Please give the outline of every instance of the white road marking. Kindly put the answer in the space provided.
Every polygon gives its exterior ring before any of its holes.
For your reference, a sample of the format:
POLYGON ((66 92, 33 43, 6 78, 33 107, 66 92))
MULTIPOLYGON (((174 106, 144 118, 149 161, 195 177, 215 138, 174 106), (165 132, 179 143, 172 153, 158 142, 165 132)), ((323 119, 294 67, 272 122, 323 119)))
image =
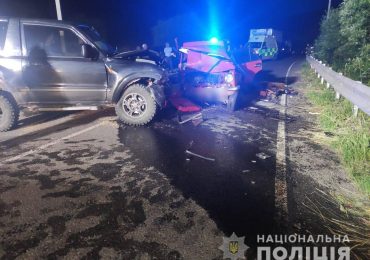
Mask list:
POLYGON ((83 134, 90 131, 95 129, 107 123, 107 121, 102 121, 102 122, 77 132, 58 139, 52 142, 43 145, 35 149, 33 149, 13 157, 7 159, 0 163, 0 166, 3 166, 4 164, 13 162, 23 158, 30 155, 35 154, 50 147, 60 143, 65 140, 67 140, 83 134))
POLYGON ((287 88, 288 84, 288 79, 290 72, 292 68, 296 62, 296 61, 292 63, 288 69, 285 77, 285 85, 287 88))
MULTIPOLYGON (((279 225, 284 225, 288 223, 289 216, 288 207, 287 184, 287 176, 286 145, 286 128, 285 121, 286 115, 287 95, 283 94, 281 98, 281 106, 279 110, 280 119, 278 124, 277 137, 277 145, 276 164, 275 187, 275 222, 279 225)), ((293 62, 290 66, 286 74, 285 81, 287 87, 289 74, 292 68, 296 62, 293 62)))

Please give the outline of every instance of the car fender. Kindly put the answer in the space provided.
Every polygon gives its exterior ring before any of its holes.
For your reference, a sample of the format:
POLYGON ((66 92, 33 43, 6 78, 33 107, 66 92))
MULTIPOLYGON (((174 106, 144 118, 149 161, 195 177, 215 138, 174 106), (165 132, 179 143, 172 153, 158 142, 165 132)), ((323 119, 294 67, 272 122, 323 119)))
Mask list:
POLYGON ((162 74, 149 71, 145 72, 142 71, 128 75, 127 75, 116 83, 114 88, 112 88, 111 95, 108 99, 111 99, 113 103, 117 103, 121 97, 122 93, 131 85, 137 82, 139 82, 145 79, 152 79, 154 80, 153 84, 147 84, 147 89, 151 94, 153 98, 157 103, 158 105, 162 106, 164 103, 164 99, 163 88, 158 81, 162 79, 162 74))
POLYGON ((2 71, 0 69, 0 94, 5 96, 10 99, 16 104, 20 104, 24 102, 24 96, 19 92, 13 91, 13 90, 6 82, 6 80, 2 71))

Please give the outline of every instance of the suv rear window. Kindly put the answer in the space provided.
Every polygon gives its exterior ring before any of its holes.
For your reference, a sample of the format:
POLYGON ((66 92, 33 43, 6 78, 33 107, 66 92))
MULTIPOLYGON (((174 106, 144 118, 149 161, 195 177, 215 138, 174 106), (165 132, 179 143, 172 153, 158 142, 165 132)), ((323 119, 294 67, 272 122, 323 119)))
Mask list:
POLYGON ((4 47, 6 35, 8 24, 6 21, 0 21, 0 49, 1 51, 4 47))

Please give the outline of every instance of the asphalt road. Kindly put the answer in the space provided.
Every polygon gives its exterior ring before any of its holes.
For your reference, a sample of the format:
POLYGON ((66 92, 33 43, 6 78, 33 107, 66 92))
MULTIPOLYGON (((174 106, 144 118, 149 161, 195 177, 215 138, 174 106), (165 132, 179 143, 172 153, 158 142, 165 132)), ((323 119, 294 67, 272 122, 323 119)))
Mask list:
MULTIPOLYGON (((247 256, 255 256, 256 235, 288 232, 293 206, 287 204, 296 202, 288 197, 290 183, 286 175, 293 170, 286 169, 286 156, 286 122, 299 119, 286 115, 279 99, 274 102, 261 101, 255 94, 247 92, 246 97, 240 101, 240 109, 233 114, 220 107, 209 107, 203 110, 204 121, 198 125, 190 123, 179 125, 173 111, 163 111, 150 126, 138 128, 127 127, 118 123, 112 109, 95 112, 63 113, 48 113, 22 119, 19 129, 0 135, 1 156, 0 169, 0 258, 9 259, 18 257, 22 259, 58 258, 75 259, 95 259, 99 257, 106 259, 223 259, 223 253, 219 249, 224 237, 235 233, 246 238, 245 242, 250 248, 247 252, 247 256), (186 154, 186 150, 209 158, 209 160, 186 154)), ((268 82, 279 82, 293 86, 299 79, 299 71, 304 60, 298 56, 265 63, 263 71, 256 79, 256 85, 268 82)))

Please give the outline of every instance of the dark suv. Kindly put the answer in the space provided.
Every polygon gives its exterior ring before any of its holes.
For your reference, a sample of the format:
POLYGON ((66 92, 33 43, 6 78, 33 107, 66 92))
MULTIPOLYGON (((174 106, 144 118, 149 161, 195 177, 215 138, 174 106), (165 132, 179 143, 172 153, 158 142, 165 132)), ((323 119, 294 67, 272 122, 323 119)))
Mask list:
POLYGON ((28 19, 0 18, 0 131, 7 131, 15 126, 21 109, 41 111, 93 110, 106 105, 115 105, 117 115, 122 122, 132 125, 142 125, 150 122, 156 113, 157 107, 161 107, 164 103, 163 87, 165 79, 164 70, 157 65, 125 58, 125 55, 116 53, 114 49, 101 38, 94 28, 84 25, 55 21, 28 19))

